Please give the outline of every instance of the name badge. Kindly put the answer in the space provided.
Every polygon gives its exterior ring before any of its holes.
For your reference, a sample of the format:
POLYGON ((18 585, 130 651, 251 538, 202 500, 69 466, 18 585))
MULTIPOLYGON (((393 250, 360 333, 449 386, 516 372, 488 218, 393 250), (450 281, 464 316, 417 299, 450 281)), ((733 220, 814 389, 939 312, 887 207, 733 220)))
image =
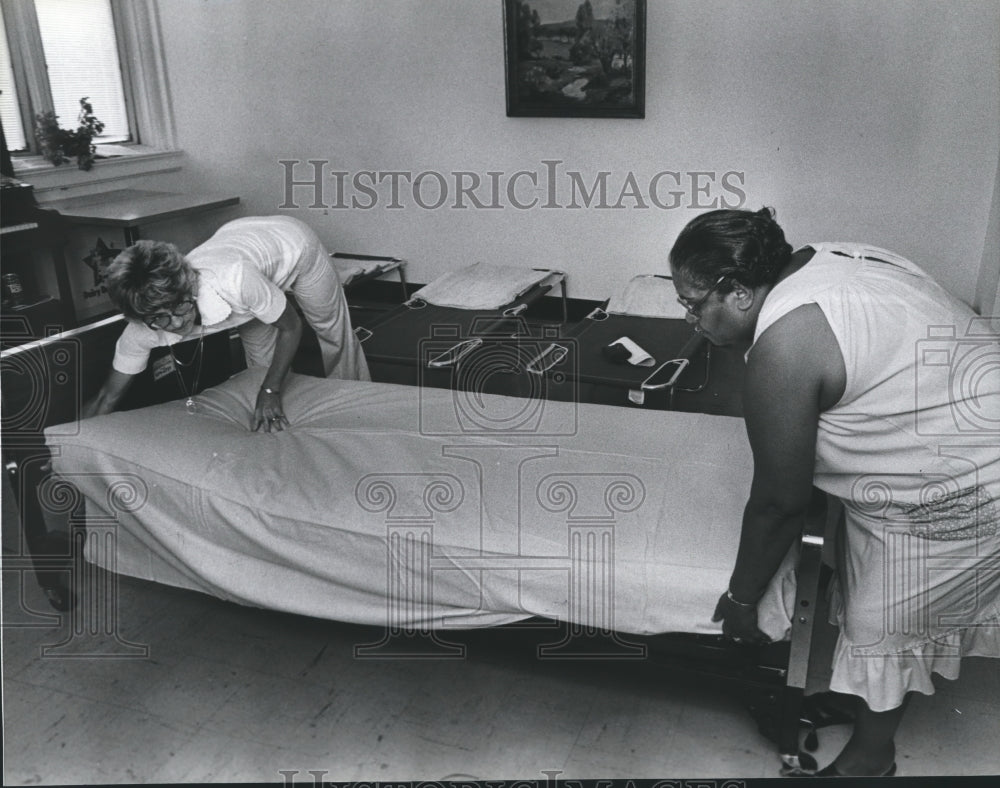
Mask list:
POLYGON ((151 369, 154 382, 158 382, 163 378, 172 374, 175 369, 175 365, 173 359, 170 355, 166 355, 153 362, 151 369))

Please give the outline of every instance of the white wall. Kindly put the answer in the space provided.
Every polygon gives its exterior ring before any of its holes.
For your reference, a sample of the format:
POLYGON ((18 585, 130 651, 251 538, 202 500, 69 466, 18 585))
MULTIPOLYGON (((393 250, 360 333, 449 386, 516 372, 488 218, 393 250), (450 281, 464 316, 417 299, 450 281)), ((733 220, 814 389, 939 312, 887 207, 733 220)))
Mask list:
MULTIPOLYGON (((189 155, 186 170, 172 180, 181 187, 239 193, 246 213, 275 213, 285 198, 282 159, 330 161, 328 171, 390 170, 487 173, 546 172, 542 160, 561 160, 560 171, 578 170, 589 184, 600 170, 608 170, 612 204, 632 171, 642 188, 660 170, 745 172, 746 206, 774 205, 793 245, 814 240, 863 240, 897 250, 928 268, 958 295, 972 302, 982 267, 1000 140, 1000 3, 990 0, 939 3, 926 0, 882 0, 878 3, 787 0, 649 0, 645 120, 535 119, 505 117, 502 11, 498 0, 159 0, 179 141, 189 155)), ((596 209, 498 209, 421 209, 404 187, 403 209, 386 209, 390 194, 385 183, 374 209, 311 210, 312 190, 297 189, 298 215, 314 226, 332 249, 397 254, 411 260, 411 278, 419 283, 468 260, 551 265, 569 270, 571 296, 600 298, 609 295, 634 273, 663 270, 670 243, 698 208, 650 208, 596 209)), ((707 197, 737 201, 717 183, 707 197)), ((331 178, 323 202, 336 199, 331 178)), ((532 197, 523 180, 519 199, 532 197)), ((302 179, 311 172, 304 164, 295 173, 302 179)))

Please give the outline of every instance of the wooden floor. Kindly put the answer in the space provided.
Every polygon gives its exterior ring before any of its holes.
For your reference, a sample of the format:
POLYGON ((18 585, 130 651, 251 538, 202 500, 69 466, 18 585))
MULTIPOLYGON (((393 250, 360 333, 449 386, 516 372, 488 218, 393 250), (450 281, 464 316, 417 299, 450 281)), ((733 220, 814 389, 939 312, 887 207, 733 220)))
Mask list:
MULTIPOLYGON (((326 780, 544 779, 546 772, 562 778, 744 778, 777 776, 779 765, 774 746, 762 736, 737 699, 720 687, 639 669, 632 663, 599 666, 538 660, 531 654, 471 653, 465 660, 355 660, 354 646, 370 641, 371 630, 241 607, 194 593, 123 578, 113 588, 118 619, 52 616, 31 574, 20 572, 8 553, 3 578, 4 784, 9 785, 181 782, 282 782, 284 770, 309 783, 314 769, 326 780), (92 621, 110 622, 118 637, 87 632, 92 621)), ((900 776, 1000 774, 1000 660, 967 659, 958 682, 943 682, 936 696, 914 698, 897 738, 900 776)), ((845 726, 823 729, 817 754, 821 766, 834 756, 849 734, 845 726)))

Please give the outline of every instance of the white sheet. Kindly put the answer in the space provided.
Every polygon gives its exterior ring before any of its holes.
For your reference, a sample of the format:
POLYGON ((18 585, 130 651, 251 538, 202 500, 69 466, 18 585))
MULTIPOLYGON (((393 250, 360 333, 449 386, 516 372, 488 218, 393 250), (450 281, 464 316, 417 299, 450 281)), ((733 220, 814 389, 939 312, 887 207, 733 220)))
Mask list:
MULTIPOLYGON (((741 419, 457 393, 446 390, 290 376, 283 400, 293 427, 282 433, 251 433, 246 424, 264 369, 251 369, 197 398, 199 413, 188 415, 182 401, 83 421, 76 436, 54 427, 47 435, 57 473, 78 486, 88 499, 88 516, 103 514, 116 518, 117 572, 199 590, 236 602, 349 622, 412 627, 488 626, 538 615, 633 633, 720 631, 709 619, 729 576, 737 548, 741 513, 751 478, 751 459, 741 419)), ((762 604, 762 626, 773 638, 786 635, 793 588, 791 556, 762 604)), ((93 550, 90 559, 107 565, 103 551, 93 550)))

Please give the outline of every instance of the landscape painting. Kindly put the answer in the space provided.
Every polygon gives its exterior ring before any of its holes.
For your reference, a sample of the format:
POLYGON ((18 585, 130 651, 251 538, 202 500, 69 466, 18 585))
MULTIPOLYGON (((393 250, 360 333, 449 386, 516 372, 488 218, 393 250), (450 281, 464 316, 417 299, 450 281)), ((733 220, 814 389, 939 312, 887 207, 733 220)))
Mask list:
POLYGON ((528 116, 643 118, 644 114, 645 30, 645 0, 504 0, 507 116, 528 116))

